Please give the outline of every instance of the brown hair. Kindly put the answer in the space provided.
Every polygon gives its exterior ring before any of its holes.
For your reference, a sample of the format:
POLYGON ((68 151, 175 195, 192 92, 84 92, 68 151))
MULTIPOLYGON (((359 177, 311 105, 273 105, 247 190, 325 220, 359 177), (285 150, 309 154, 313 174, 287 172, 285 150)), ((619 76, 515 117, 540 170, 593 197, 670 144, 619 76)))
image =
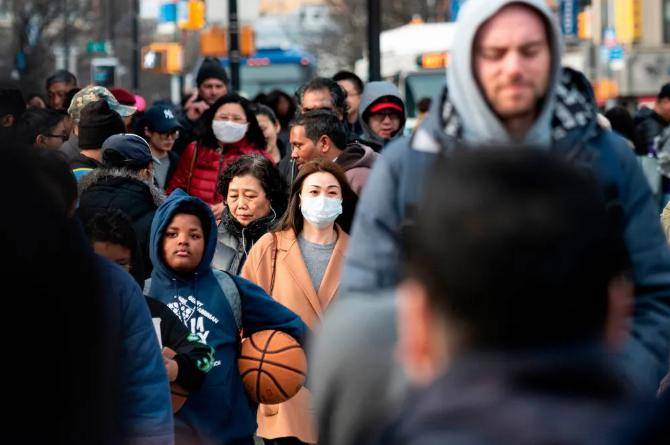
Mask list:
MULTIPOLYGON (((343 169, 333 162, 323 159, 317 159, 304 164, 301 168, 291 188, 287 210, 277 226, 273 231, 277 232, 292 229, 297 236, 302 231, 304 223, 304 219, 300 209, 300 193, 304 182, 307 177, 315 173, 323 172, 332 174, 337 180, 341 188, 343 203, 352 200, 356 201, 356 196, 349 184, 343 169)), ((336 223, 345 216, 344 213, 337 218, 336 223)))

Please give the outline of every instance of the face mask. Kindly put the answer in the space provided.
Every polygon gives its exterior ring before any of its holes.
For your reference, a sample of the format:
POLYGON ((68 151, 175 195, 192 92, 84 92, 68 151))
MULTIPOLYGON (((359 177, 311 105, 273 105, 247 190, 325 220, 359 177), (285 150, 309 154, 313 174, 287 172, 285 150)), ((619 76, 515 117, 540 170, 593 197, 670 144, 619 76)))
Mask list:
POLYGON ((217 140, 223 143, 234 143, 240 141, 245 135, 247 131, 248 125, 247 123, 243 124, 222 120, 214 120, 212 123, 212 130, 217 140))
POLYGON ((337 198, 331 198, 323 196, 316 197, 302 197, 301 204, 301 211, 304 218, 311 223, 321 229, 326 227, 335 221, 339 215, 343 213, 342 206, 342 200, 337 198))

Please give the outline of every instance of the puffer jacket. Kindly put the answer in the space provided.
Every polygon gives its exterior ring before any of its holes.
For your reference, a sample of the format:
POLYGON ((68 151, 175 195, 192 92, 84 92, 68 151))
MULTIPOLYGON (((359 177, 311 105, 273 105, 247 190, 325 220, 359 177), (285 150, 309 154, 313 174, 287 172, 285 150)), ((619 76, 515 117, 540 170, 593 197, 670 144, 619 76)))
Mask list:
POLYGON ((164 193, 150 181, 143 180, 135 174, 125 169, 116 169, 100 168, 93 171, 82 178, 79 184, 79 203, 78 214, 85 225, 99 212, 114 209, 120 210, 127 215, 130 219, 137 238, 138 250, 134 256, 133 275, 140 284, 151 274, 152 265, 149 256, 149 248, 150 228, 155 212, 165 199, 164 193))
POLYGON ((258 239, 270 230, 278 220, 278 216, 272 210, 272 213, 256 220, 245 227, 240 224, 231 214, 227 206, 223 213, 221 222, 218 227, 217 232, 217 243, 212 266, 216 269, 228 272, 233 275, 239 275, 251 249, 258 239))
POLYGON ((268 153, 250 144, 244 137, 242 140, 236 143, 217 147, 204 147, 197 141, 190 144, 184 151, 178 163, 177 168, 165 191, 169 194, 178 188, 185 190, 189 194, 199 198, 210 205, 221 203, 223 199, 218 190, 218 182, 221 175, 230 164, 243 155, 260 154, 269 158, 268 153))

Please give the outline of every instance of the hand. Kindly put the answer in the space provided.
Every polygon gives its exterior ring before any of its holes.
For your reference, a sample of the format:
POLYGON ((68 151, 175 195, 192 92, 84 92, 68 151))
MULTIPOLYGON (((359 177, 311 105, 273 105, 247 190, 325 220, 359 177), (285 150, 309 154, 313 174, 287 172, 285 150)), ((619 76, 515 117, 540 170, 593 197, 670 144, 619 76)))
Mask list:
POLYGON ((193 122, 197 121, 208 108, 209 110, 209 105, 204 101, 196 101, 198 96, 198 92, 196 89, 184 106, 185 113, 188 119, 193 122))
POLYGON ((179 367, 177 362, 173 359, 176 354, 176 352, 168 347, 164 347, 162 351, 165 367, 166 365, 166 370, 169 382, 173 382, 177 379, 179 367))
POLYGON ((224 204, 222 203, 218 203, 220 204, 215 204, 210 206, 216 220, 217 224, 220 222, 224 208, 224 204))

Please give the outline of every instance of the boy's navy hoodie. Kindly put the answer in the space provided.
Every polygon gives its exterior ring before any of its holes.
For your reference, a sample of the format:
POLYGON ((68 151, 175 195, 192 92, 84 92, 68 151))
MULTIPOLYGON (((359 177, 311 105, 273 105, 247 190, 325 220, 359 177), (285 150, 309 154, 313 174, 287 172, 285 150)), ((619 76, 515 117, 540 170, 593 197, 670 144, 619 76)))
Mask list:
MULTIPOLYGON (((182 409, 176 414, 177 438, 187 436, 188 443, 227 444, 251 438, 256 430, 256 406, 248 399, 239 374, 237 363, 240 335, 237 329, 233 313, 210 267, 216 246, 217 234, 215 221, 210 209, 204 202, 177 189, 170 196, 157 210, 151 227, 150 254, 154 267, 151 278, 150 296, 166 304, 186 325, 194 333, 215 350, 213 369, 207 374, 201 389, 191 393, 182 409), (204 255, 200 264, 192 273, 185 275, 176 273, 165 264, 162 251, 162 240, 166 227, 186 202, 201 206, 211 220, 203 223, 203 228, 208 222, 210 230, 206 234, 204 255), (185 428, 190 431, 179 431, 185 428)), ((275 329, 283 331, 294 337, 302 344, 306 333, 306 326, 296 314, 273 300, 259 287, 239 277, 232 277, 240 293, 242 316, 242 327, 246 337, 260 330, 275 329)))

